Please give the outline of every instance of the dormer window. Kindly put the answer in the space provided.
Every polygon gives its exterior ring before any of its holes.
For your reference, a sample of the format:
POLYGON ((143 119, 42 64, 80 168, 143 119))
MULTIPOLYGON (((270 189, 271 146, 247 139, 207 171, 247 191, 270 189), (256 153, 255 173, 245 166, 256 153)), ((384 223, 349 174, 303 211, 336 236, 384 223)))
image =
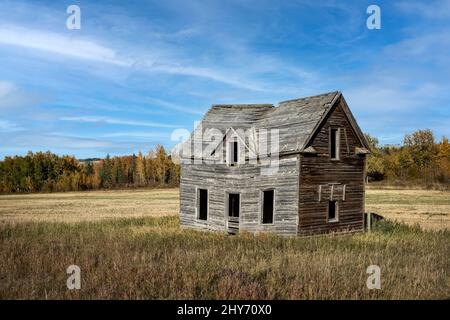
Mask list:
POLYGON ((339 138, 340 132, 339 128, 330 128, 329 141, 330 147, 329 145, 330 159, 333 160, 339 160, 339 152, 340 154, 339 145, 339 138))
POLYGON ((228 143, 228 162, 230 166, 234 166, 238 164, 239 160, 239 148, 238 141, 232 141, 228 143))

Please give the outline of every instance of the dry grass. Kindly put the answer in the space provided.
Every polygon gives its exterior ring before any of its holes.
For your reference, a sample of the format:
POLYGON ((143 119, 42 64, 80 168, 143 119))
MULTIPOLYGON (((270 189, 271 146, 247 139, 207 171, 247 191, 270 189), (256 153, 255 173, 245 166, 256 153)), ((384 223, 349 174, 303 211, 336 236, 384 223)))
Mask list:
POLYGON ((117 218, 138 218, 152 216, 178 215, 179 207, 178 189, 163 189, 149 190, 141 189, 136 190, 95 191, 85 192, 50 193, 15 195, 6 195, 0 196, 0 222, 36 222, 40 221, 57 222, 70 222, 93 221, 117 218))
MULTIPOLYGON (((93 221, 118 218, 133 218, 177 215, 179 210, 179 189, 158 189, 156 190, 131 190, 76 192, 45 194, 16 195, 0 196, 0 222, 74 222, 93 221)), ((450 192, 446 191, 416 190, 395 190, 387 189, 379 190, 369 189, 366 193, 366 211, 376 212, 388 218, 413 225, 417 224, 426 229, 450 229, 450 192)))
POLYGON ((367 190, 366 195, 366 211, 371 212, 376 212, 389 219, 394 220, 412 225, 418 224, 423 228, 436 230, 445 229, 450 230, 450 191, 416 190, 385 190, 367 190))
MULTIPOLYGON (((380 222, 372 234, 364 234, 302 238, 287 238, 271 235, 250 235, 228 236, 223 234, 180 229, 177 216, 178 208, 178 189, 148 190, 0 196, 0 298, 63 299, 81 298, 122 299, 148 298, 173 299, 183 298, 196 299, 346 299, 383 299, 450 298, 450 231, 428 231, 387 221, 380 222), (69 291, 66 286, 66 268, 72 264, 80 265, 82 274, 82 290, 69 291), (381 266, 382 290, 367 290, 366 285, 366 267, 372 264, 381 266)), ((449 192, 370 190, 367 195, 367 208, 383 215, 412 223, 417 221, 426 228, 442 224, 449 228, 449 192), (426 212, 441 213, 432 216, 426 212)))
POLYGON ((385 299, 450 298, 449 271, 450 233, 446 232, 428 232, 414 228, 382 221, 372 234, 364 234, 302 238, 285 238, 276 236, 243 234, 238 236, 227 236, 223 234, 179 229, 177 217, 114 220, 68 224, 62 223, 22 223, 14 225, 0 225, 0 298, 63 299, 81 298, 120 299, 232 299, 385 299), (73 263, 81 267, 82 289, 71 291, 66 288, 66 268, 73 263), (366 286, 366 268, 373 263, 381 267, 381 290, 368 290, 366 286))

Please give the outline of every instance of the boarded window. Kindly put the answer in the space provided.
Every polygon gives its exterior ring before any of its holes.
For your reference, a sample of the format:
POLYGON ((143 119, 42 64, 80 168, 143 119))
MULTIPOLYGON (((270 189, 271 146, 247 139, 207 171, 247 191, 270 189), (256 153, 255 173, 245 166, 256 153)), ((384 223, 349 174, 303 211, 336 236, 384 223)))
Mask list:
POLYGON ((332 222, 338 220, 337 216, 338 214, 338 205, 337 201, 329 201, 328 206, 328 221, 332 222))
POLYGON ((230 217, 239 217, 240 201, 240 195, 238 194, 231 194, 230 192, 228 200, 228 213, 230 217))
POLYGON ((262 223, 265 224, 269 224, 273 223, 274 203, 274 190, 266 190, 268 191, 263 191, 263 208, 262 223))
POLYGON ((198 198, 199 196, 198 203, 199 207, 198 208, 198 218, 201 220, 207 220, 208 210, 208 191, 205 189, 198 189, 198 198))
POLYGON ((339 130, 335 128, 331 128, 330 131, 330 158, 333 159, 339 159, 339 130))

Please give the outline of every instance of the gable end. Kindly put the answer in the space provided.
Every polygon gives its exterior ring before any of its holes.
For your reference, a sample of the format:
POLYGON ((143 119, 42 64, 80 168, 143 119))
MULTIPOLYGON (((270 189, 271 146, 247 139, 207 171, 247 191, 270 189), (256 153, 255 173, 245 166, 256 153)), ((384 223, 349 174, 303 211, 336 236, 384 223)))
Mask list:
POLYGON ((340 105, 350 125, 359 141, 364 148, 370 153, 370 148, 368 143, 366 139, 349 108, 341 92, 337 92, 336 96, 333 99, 328 108, 324 113, 306 140, 304 144, 301 149, 301 152, 304 152, 310 145, 325 121, 326 121, 333 111, 340 105))

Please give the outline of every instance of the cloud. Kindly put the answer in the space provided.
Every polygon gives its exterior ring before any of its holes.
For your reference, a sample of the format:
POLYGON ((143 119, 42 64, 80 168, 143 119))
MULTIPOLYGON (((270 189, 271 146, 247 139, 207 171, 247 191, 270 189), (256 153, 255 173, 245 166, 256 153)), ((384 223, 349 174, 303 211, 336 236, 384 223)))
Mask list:
POLYGON ((178 30, 174 32, 168 32, 170 33, 152 31, 148 33, 150 36, 161 39, 168 39, 173 40, 185 38, 194 36, 200 33, 199 30, 193 27, 186 27, 188 28, 183 28, 178 30))
POLYGON ((42 51, 73 58, 105 63, 123 67, 127 67, 146 72, 158 72, 176 75, 190 76, 212 80, 233 86, 256 91, 263 90, 250 81, 246 81, 237 76, 206 67, 195 66, 190 64, 186 65, 179 62, 166 59, 157 60, 148 58, 148 53, 139 55, 134 58, 127 58, 119 54, 115 49, 99 44, 98 41, 73 38, 65 35, 47 31, 20 27, 12 25, 0 25, 0 44, 27 48, 42 51))
MULTIPOLYGON (((428 104, 432 97, 441 92, 445 92, 445 88, 438 87, 434 84, 421 83, 413 86, 412 84, 405 85, 393 83, 392 79, 387 79, 379 76, 373 84, 361 84, 345 91, 345 95, 352 104, 359 106, 367 113, 383 113, 395 111, 411 111, 428 104)), ((401 78, 396 78, 397 82, 401 82, 401 78)))
POLYGON ((16 124, 8 120, 4 120, 0 119, 0 132, 15 132, 23 130, 24 129, 20 127, 16 124))
POLYGON ((9 94, 16 89, 14 83, 5 81, 0 81, 0 99, 3 99, 9 94))
POLYGON ((450 39, 448 36, 450 29, 444 29, 439 32, 429 32, 420 34, 400 41, 394 44, 386 46, 384 50, 387 58, 392 58, 397 59, 403 62, 405 58, 415 59, 421 66, 426 62, 437 62, 448 68, 448 56, 450 49, 450 39))
POLYGON ((18 46, 57 54, 75 58, 84 59, 109 63, 120 66, 130 66, 132 62, 119 57, 113 49, 103 46, 93 41, 89 40, 75 39, 61 34, 28 28, 24 28, 10 25, 0 25, 0 44, 18 46))
POLYGON ((204 113, 204 109, 203 111, 195 109, 190 108, 185 106, 183 106, 157 98, 153 98, 145 97, 144 100, 157 105, 165 108, 168 109, 180 112, 193 114, 198 115, 203 115, 204 113))
POLYGON ((99 139, 69 135, 65 134, 47 133, 38 132, 30 130, 16 133, 4 133, 0 131, 0 141, 7 141, 7 143, 0 145, 0 159, 6 156, 16 154, 25 154, 29 149, 35 152, 49 150, 57 154, 73 154, 78 158, 86 158, 94 156, 106 156, 106 154, 117 155, 124 155, 138 152, 139 150, 146 151, 151 147, 147 140, 137 141, 133 138, 132 141, 113 141, 109 139, 99 139), (35 138, 39 135, 39 139, 35 138))
MULTIPOLYGON (((15 130, 21 127, 43 132, 27 138, 31 145, 38 145, 41 133, 56 144, 51 148, 70 148, 70 140, 56 136, 74 135, 122 142, 118 145, 108 142, 97 146, 92 141, 92 156, 101 150, 133 150, 138 143, 149 145, 153 138, 163 143, 171 143, 161 128, 186 127, 195 115, 201 115, 211 103, 275 102, 341 88, 361 124, 386 140, 401 137, 404 131, 425 126, 444 132, 448 123, 437 123, 436 119, 448 118, 449 85, 446 78, 449 70, 448 53, 450 48, 448 22, 450 1, 430 0, 430 5, 415 1, 381 6, 400 18, 389 21, 380 32, 367 31, 365 27, 365 6, 328 0, 320 3, 304 0, 279 4, 265 2, 241 4, 237 2, 197 3, 170 2, 155 6, 150 2, 145 5, 121 5, 84 4, 83 30, 71 33, 64 29, 65 8, 22 1, 1 2, 0 11, 10 12, 0 22, 0 47, 2 78, 15 81, 0 81, 0 110, 4 119, 0 130, 15 130), (41 100, 29 88, 51 93, 56 99, 27 112, 16 112, 17 106, 34 106, 41 100), (179 121, 181 126, 171 125, 171 121, 179 121)), ((76 145, 82 145, 82 141, 71 137, 76 145)))
POLYGON ((107 138, 125 137, 136 138, 168 138, 170 135, 170 133, 156 132, 152 132, 132 131, 126 131, 124 132, 115 132, 103 134, 100 136, 107 138))
POLYGON ((57 135, 45 133, 39 133, 32 131, 24 131, 24 132, 12 134, 4 133, 0 134, 0 139, 7 141, 9 146, 27 148, 40 148, 41 150, 57 148, 83 149, 107 147, 112 143, 105 141, 101 141, 96 139, 88 138, 76 137, 65 135, 57 135), (35 138, 39 134, 39 139, 35 138))
POLYGON ((398 9, 403 12, 424 17, 428 19, 445 19, 450 17, 450 0, 436 0, 434 1, 421 2, 415 1, 399 2, 395 4, 398 9))
POLYGON ((39 93, 26 91, 18 87, 14 82, 8 81, 0 81, 0 110, 11 109, 16 110, 20 108, 34 106, 49 99, 39 93))
POLYGON ((222 72, 209 68, 203 67, 187 66, 178 64, 156 63, 151 63, 151 70, 172 74, 191 76, 193 76, 212 80, 226 84, 237 87, 254 91, 264 91, 264 88, 258 85, 254 82, 247 81, 230 73, 226 74, 222 72))
POLYGON ((108 117, 98 116, 80 116, 76 117, 63 117, 58 120, 65 121, 81 122, 90 123, 101 123, 117 125, 143 126, 146 127, 169 128, 182 127, 179 125, 168 124, 157 122, 146 122, 142 121, 126 120, 108 117))

